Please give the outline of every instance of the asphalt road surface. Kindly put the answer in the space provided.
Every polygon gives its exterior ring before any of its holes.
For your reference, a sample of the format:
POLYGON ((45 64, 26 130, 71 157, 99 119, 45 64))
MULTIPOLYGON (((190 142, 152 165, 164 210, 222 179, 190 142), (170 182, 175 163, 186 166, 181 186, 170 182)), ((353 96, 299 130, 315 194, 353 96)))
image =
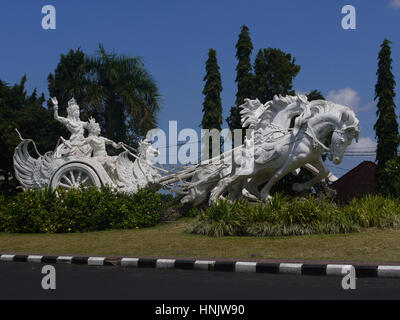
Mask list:
POLYGON ((44 264, 11 262, 13 263, 0 262, 0 299, 99 299, 172 300, 211 300, 215 299, 234 300, 297 299, 400 299, 400 279, 390 278, 357 278, 355 290, 342 290, 340 277, 318 276, 307 276, 217 272, 197 271, 126 268, 107 266, 98 267, 74 265, 55 265, 56 275, 56 290, 44 290, 41 285, 42 279, 45 275, 41 273, 44 264))

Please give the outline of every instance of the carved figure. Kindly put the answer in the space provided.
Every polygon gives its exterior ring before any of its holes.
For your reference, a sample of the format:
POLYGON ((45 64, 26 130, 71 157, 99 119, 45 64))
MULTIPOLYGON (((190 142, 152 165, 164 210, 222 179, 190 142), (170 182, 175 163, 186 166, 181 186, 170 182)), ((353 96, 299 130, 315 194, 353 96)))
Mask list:
POLYGON ((218 165, 204 167, 194 174, 187 188, 187 195, 182 199, 183 203, 198 204, 208 198, 210 204, 214 204, 219 198, 236 199, 243 195, 256 199, 264 200, 270 197, 269 193, 272 186, 280 179, 290 172, 296 171, 304 166, 316 174, 314 178, 304 184, 293 184, 293 190, 300 191, 310 188, 316 183, 329 176, 329 171, 322 160, 322 153, 328 153, 328 158, 335 164, 339 164, 342 160, 344 152, 354 139, 358 140, 360 130, 359 121, 353 111, 347 107, 323 100, 308 102, 306 96, 275 96, 273 100, 263 105, 257 100, 246 100, 241 112, 243 126, 248 126, 254 131, 242 146, 222 155, 222 159, 229 159, 218 165), (265 184, 260 191, 261 184, 265 184))

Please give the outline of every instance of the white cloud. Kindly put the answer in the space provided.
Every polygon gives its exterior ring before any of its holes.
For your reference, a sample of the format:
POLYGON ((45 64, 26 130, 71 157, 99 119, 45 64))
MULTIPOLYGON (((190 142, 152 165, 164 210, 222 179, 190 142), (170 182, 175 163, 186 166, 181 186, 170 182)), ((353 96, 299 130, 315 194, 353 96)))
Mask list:
POLYGON ((327 96, 327 100, 343 105, 350 107, 355 111, 367 111, 371 109, 374 105, 374 102, 370 102, 365 106, 360 106, 360 100, 361 100, 359 95, 356 91, 351 88, 342 88, 344 89, 335 90, 331 90, 327 96))
POLYGON ((337 90, 339 91, 333 90, 330 91, 327 97, 327 100, 340 104, 345 105, 351 107, 357 106, 360 102, 360 98, 357 92, 354 90, 350 88, 346 88, 342 89, 337 90))
POLYGON ((376 141, 372 139, 369 137, 363 137, 361 138, 360 138, 358 143, 357 144, 354 140, 353 143, 348 147, 347 151, 350 152, 355 152, 372 153, 376 152, 376 141))
POLYGON ((391 0, 391 3, 390 1, 389 6, 394 8, 396 9, 400 9, 400 0, 391 0))

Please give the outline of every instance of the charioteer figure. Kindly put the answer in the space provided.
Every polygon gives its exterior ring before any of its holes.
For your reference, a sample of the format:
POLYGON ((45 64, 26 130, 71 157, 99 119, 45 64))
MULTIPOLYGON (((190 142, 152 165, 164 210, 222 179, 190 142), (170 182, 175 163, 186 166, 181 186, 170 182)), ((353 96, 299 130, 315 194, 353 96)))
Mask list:
POLYGON ((80 110, 79 106, 74 98, 73 98, 68 101, 67 114, 67 118, 59 116, 58 111, 58 102, 56 97, 52 97, 51 99, 54 106, 54 119, 59 122, 66 126, 71 135, 68 140, 63 139, 63 143, 58 146, 55 153, 56 157, 69 156, 87 157, 91 155, 92 149, 90 145, 86 145, 82 146, 82 142, 85 140, 84 133, 88 126, 88 122, 80 121, 80 110))

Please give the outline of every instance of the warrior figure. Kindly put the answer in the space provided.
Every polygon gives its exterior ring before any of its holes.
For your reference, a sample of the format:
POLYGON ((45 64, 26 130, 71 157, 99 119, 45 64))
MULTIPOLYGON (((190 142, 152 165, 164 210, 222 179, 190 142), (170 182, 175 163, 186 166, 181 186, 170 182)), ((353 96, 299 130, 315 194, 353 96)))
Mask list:
POLYGON ((94 118, 90 118, 87 126, 88 132, 88 137, 80 141, 79 149, 80 148, 90 145, 90 149, 93 151, 92 156, 96 158, 103 166, 115 184, 119 186, 121 184, 117 176, 116 169, 116 164, 117 156, 108 156, 106 149, 106 145, 112 145, 113 148, 118 149, 122 148, 123 143, 118 143, 118 144, 111 140, 104 137, 100 136, 101 130, 99 125, 94 118))
POLYGON ((67 156, 71 155, 76 156, 87 157, 91 155, 92 150, 89 145, 84 146, 80 146, 85 138, 84 135, 84 129, 87 129, 88 123, 80 120, 80 110, 78 105, 74 98, 68 101, 67 114, 67 118, 61 117, 58 114, 58 103, 57 98, 53 97, 51 99, 53 103, 54 107, 54 118, 58 121, 65 125, 68 130, 71 134, 69 140, 66 140, 61 137, 63 143, 58 146, 55 154, 56 157, 67 156))

